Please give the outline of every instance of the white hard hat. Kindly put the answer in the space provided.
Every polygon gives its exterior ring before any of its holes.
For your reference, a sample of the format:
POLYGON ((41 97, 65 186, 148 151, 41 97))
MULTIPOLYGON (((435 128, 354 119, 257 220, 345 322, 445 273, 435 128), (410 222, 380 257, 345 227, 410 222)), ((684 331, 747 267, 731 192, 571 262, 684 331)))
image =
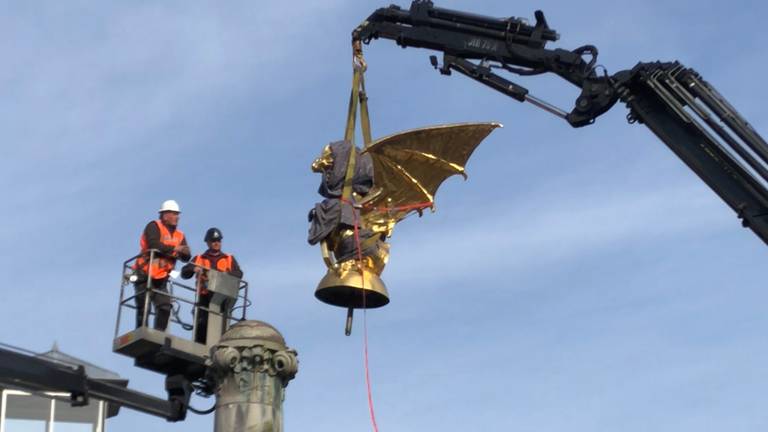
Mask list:
POLYGON ((178 204, 175 200, 167 200, 162 203, 161 207, 158 211, 162 213, 167 211, 178 212, 180 213, 180 208, 178 204))

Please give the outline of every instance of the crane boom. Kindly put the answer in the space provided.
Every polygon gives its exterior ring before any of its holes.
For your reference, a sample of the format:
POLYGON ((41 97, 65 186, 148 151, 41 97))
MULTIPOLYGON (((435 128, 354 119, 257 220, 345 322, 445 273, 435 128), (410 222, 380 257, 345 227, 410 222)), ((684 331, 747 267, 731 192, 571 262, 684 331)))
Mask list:
POLYGON ((165 381, 169 396, 167 400, 126 388, 119 385, 88 377, 82 366, 76 368, 52 362, 44 359, 0 347, 0 384, 34 392, 61 392, 70 394, 70 401, 74 407, 88 405, 90 397, 173 421, 184 420, 192 389, 188 381, 180 377, 170 377, 165 381))
POLYGON ((573 50, 547 49, 546 44, 559 40, 559 34, 550 28, 542 11, 536 11, 534 26, 521 18, 495 18, 435 7, 431 0, 414 0, 407 11, 394 5, 376 10, 352 32, 353 43, 368 43, 379 38, 394 40, 399 46, 423 48, 443 52, 443 65, 438 64, 437 56, 430 56, 431 64, 446 76, 456 71, 518 101, 531 103, 565 120, 575 128, 591 124, 620 100, 629 108, 628 121, 645 125, 736 212, 744 227, 750 228, 759 238, 768 243, 768 144, 731 105, 695 71, 676 62, 638 63, 634 68, 609 75, 604 69, 600 75, 596 64, 598 52, 597 47, 586 45, 573 50), (521 76, 554 73, 582 90, 572 110, 567 112, 535 97, 525 88, 498 74, 495 69, 521 76))

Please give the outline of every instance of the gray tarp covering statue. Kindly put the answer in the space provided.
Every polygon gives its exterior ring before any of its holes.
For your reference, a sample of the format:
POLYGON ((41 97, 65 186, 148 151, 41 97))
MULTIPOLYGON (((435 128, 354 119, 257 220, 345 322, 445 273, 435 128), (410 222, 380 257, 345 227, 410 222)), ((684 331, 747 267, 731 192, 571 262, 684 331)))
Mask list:
MULTIPOLYGON (((330 144, 333 163, 331 167, 324 170, 318 193, 326 198, 321 202, 316 204, 309 214, 310 226, 308 238, 308 242, 312 245, 319 243, 335 232, 354 228, 355 222, 360 220, 360 212, 349 203, 341 201, 342 192, 351 148, 352 144, 348 141, 338 141, 330 144)), ((367 154, 361 154, 359 149, 355 147, 356 155, 352 190, 360 196, 365 197, 373 186, 374 172, 371 157, 367 154)), ((338 262, 356 258, 357 254, 357 243, 354 236, 337 236, 334 252, 335 257, 338 262)), ((378 242, 365 241, 377 235, 367 229, 359 229, 359 235, 360 243, 368 245, 362 249, 362 256, 375 255, 378 249, 378 242)))

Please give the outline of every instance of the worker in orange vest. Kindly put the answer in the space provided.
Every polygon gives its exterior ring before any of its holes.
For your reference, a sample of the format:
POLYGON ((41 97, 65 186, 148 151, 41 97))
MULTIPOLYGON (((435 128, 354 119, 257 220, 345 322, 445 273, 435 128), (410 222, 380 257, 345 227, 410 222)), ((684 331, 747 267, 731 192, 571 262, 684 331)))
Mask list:
MULTIPOLYGON (((215 270, 229 274, 237 278, 242 278, 243 273, 234 256, 222 252, 221 248, 223 236, 218 228, 213 227, 207 230, 204 240, 209 248, 203 254, 195 256, 193 260, 181 269, 181 278, 188 279, 195 275, 197 276, 198 298, 198 306, 208 308, 212 295, 207 289, 207 270, 215 270)), ((195 342, 205 344, 208 319, 208 311, 199 308, 197 316, 195 335, 195 342)))
POLYGON ((166 200, 159 210, 159 219, 151 221, 146 225, 140 240, 141 251, 135 265, 137 279, 134 285, 136 293, 135 297, 137 314, 136 319, 137 328, 145 325, 143 318, 145 312, 146 292, 151 286, 150 300, 155 307, 154 329, 165 331, 167 327, 171 311, 171 300, 168 294, 167 284, 170 273, 174 268, 177 259, 188 262, 191 255, 186 239, 182 231, 177 228, 180 215, 179 205, 173 200, 166 200), (153 258, 150 250, 155 250, 153 258))

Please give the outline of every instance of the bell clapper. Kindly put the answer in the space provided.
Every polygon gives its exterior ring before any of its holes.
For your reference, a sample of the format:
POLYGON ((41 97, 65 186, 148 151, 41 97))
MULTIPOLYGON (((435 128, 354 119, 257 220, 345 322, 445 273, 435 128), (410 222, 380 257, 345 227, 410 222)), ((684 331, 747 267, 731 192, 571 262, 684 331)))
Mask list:
POLYGON ((349 307, 347 311, 347 314, 345 328, 345 335, 347 336, 351 336, 353 318, 354 308, 350 307, 349 307))

